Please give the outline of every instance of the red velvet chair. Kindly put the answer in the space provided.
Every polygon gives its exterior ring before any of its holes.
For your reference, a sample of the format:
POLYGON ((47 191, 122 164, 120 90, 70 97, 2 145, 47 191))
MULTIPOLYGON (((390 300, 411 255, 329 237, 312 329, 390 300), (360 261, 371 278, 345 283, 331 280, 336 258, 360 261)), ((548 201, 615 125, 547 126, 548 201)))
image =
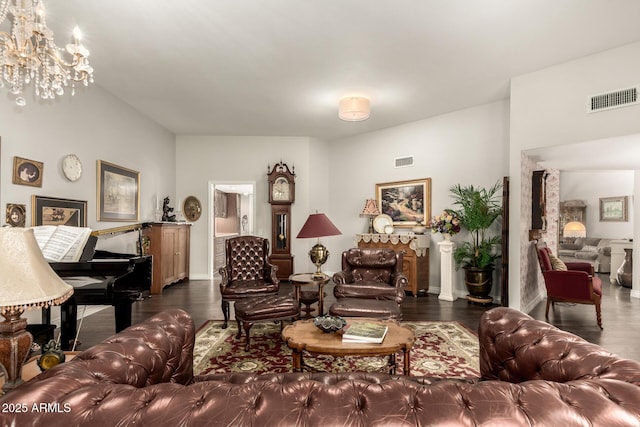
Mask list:
POLYGON ((544 279, 547 293, 547 300, 545 316, 548 320, 548 315, 550 304, 557 302, 565 302, 595 305, 597 321, 598 326, 602 329, 601 310, 602 283, 600 279, 594 275, 593 266, 587 262, 566 262, 567 271, 554 270, 552 264, 550 256, 552 251, 543 243, 539 243, 536 248, 538 258, 544 279))

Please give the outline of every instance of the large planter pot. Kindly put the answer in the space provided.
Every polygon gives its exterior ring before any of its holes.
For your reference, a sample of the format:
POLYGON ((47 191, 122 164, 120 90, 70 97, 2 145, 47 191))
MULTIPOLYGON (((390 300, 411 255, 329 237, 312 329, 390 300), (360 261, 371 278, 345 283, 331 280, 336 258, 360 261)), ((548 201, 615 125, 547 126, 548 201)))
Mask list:
POLYGON ((469 301, 478 302, 484 304, 492 303, 493 298, 489 296, 492 287, 493 275, 493 267, 488 268, 464 267, 465 273, 465 283, 469 294, 467 298, 469 301))

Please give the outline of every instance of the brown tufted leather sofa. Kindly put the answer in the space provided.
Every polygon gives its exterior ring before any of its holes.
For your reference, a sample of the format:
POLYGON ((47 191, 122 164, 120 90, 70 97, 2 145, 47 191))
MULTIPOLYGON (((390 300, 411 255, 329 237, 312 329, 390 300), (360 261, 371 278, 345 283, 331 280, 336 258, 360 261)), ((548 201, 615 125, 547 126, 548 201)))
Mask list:
POLYGON ((199 377, 192 377, 193 323, 185 311, 173 310, 160 313, 81 353, 73 360, 48 371, 0 398, 0 426, 95 426, 310 426, 435 425, 458 426, 498 425, 505 426, 640 426, 640 362, 619 358, 598 346, 512 309, 498 307, 483 314, 479 330, 481 380, 444 380, 362 373, 338 374, 289 373, 285 374, 221 374, 199 377))

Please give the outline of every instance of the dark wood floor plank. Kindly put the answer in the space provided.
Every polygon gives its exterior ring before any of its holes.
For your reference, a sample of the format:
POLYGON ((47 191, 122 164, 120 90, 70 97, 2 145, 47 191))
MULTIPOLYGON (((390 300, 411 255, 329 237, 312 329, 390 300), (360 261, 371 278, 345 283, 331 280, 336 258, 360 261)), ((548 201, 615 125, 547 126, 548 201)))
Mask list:
MULTIPOLYGON (((597 327, 594 305, 582 305, 559 304, 550 312, 549 321, 556 326, 603 346, 610 351, 624 357, 640 360, 640 299, 630 297, 630 289, 609 284, 608 275, 602 274, 603 292, 602 314, 604 331, 597 327)), ((222 319, 218 280, 213 281, 194 281, 179 283, 166 287, 161 295, 156 295, 144 301, 134 303, 132 316, 134 323, 139 322, 155 313, 171 308, 181 308, 189 312, 198 326, 211 319, 222 319)), ((408 297, 402 305, 404 320, 456 320, 477 332, 479 319, 483 312, 490 308, 468 303, 465 299, 459 299, 453 302, 440 301, 435 293, 418 298, 408 297)), ((80 350, 85 349, 114 334, 113 308, 108 308, 86 318, 83 323, 79 338, 82 343, 80 350)), ((530 313, 536 319, 544 320, 545 302, 543 299, 530 313)), ((332 288, 329 284, 326 289, 325 311, 333 301, 332 288)), ((291 290, 291 285, 282 283, 280 294, 288 294, 291 290)))

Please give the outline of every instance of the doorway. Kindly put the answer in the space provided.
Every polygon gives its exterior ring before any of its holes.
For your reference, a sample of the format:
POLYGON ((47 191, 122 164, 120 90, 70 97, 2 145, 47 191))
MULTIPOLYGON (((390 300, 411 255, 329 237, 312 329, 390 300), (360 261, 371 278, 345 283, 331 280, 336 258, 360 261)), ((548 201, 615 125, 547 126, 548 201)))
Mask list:
POLYGON ((209 210, 210 237, 211 247, 209 261, 209 268, 212 272, 211 277, 217 276, 219 268, 225 265, 225 241, 231 237, 254 234, 255 226, 255 181, 237 182, 225 181, 209 182, 209 199, 210 203, 209 210))

